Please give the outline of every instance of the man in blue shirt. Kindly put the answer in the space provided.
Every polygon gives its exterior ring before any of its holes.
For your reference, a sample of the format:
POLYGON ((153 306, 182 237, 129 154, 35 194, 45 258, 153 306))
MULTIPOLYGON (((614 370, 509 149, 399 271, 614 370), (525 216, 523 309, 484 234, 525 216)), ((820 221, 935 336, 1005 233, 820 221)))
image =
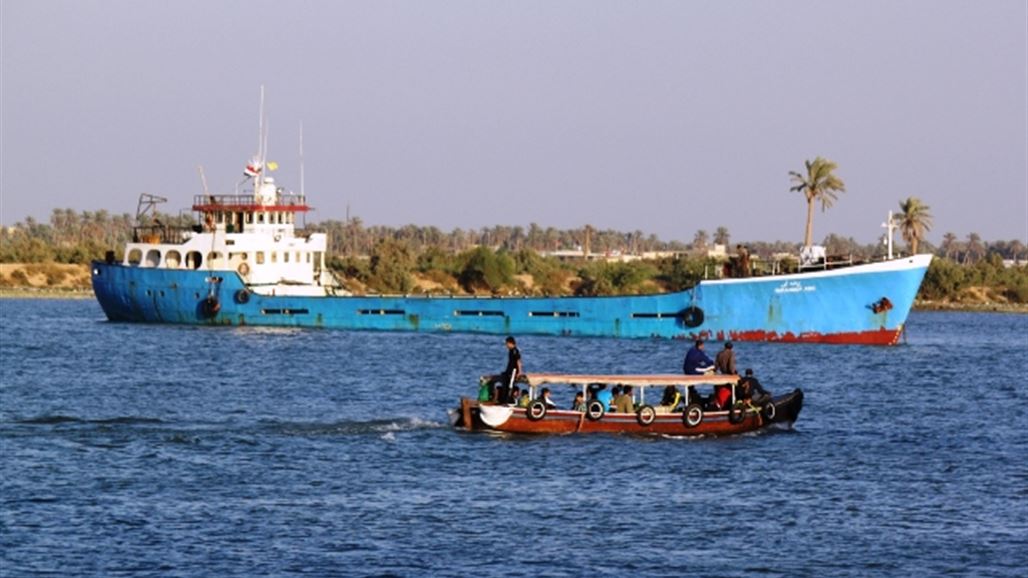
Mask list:
POLYGON ((609 411, 613 397, 612 392, 606 389, 606 385, 602 384, 599 384, 594 387, 589 388, 593 398, 601 402, 604 406, 604 411, 609 411))
POLYGON ((701 340, 696 340, 694 347, 689 350, 686 355, 683 364, 683 372, 687 375, 702 375, 708 371, 713 367, 713 361, 704 353, 704 342, 701 340))

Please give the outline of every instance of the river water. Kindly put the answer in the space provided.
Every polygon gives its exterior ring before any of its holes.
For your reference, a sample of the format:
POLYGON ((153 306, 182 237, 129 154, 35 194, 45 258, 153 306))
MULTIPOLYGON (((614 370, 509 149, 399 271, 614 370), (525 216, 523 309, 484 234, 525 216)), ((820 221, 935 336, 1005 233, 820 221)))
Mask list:
MULTIPOLYGON (((739 367, 752 367, 771 391, 805 390, 805 407, 793 430, 706 440, 622 436, 504 437, 453 432, 444 411, 477 390, 476 376, 502 370, 506 351, 499 337, 109 324, 93 301, 0 300, 0 575, 193 576, 313 575, 322 576, 625 576, 629 575, 894 576, 928 575, 1025 576, 1028 558, 1028 315, 913 313, 904 344, 893 348, 738 343, 739 367)), ((687 344, 674 341, 524 337, 519 340, 527 372, 677 372, 687 344)))

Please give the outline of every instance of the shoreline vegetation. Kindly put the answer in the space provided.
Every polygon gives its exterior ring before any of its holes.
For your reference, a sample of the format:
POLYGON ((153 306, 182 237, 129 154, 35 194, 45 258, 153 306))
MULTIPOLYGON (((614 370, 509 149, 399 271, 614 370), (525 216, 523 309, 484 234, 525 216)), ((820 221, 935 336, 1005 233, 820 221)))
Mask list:
MULTIPOLYGON (((339 283, 354 294, 430 294, 520 296, 528 295, 581 296, 645 294, 678 291, 739 265, 734 251, 745 245, 753 273, 796 271, 800 243, 752 241, 733 245, 727 227, 696 231, 691 242, 666 241, 639 231, 598 230, 589 225, 567 230, 529 226, 497 226, 445 232, 433 226, 365 227, 358 217, 342 221, 328 220, 298 228, 297 236, 322 231, 330 238, 325 263, 339 283)), ((0 297, 91 298, 89 263, 111 251, 120 262, 126 242, 133 238, 134 220, 130 214, 112 215, 105 211, 75 213, 72 209, 55 209, 48 224, 29 219, 9 227, 0 227, 0 297)), ((908 254, 918 240, 920 252, 936 255, 923 282, 914 309, 1028 312, 1028 251, 1020 240, 986 242, 974 232, 961 241, 952 233, 945 234, 939 248, 906 232, 908 254)), ((864 245, 831 233, 822 242, 830 261, 881 261, 886 249, 881 242, 864 245)), ((194 225, 191 216, 158 214, 153 218, 163 226, 186 228, 194 225)))

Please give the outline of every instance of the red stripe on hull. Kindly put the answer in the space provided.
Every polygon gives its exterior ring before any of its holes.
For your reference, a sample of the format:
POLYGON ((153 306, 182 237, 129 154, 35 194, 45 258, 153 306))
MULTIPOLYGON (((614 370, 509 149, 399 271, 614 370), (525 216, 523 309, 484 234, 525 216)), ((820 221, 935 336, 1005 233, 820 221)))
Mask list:
MULTIPOLYGON (((780 335, 776 332, 763 330, 741 331, 731 331, 727 333, 727 338, 733 341, 757 341, 768 342, 801 343, 850 344, 891 346, 897 343, 902 331, 902 326, 896 329, 881 329, 873 331, 832 333, 826 334, 814 332, 795 334, 788 332, 780 335)), ((717 340, 722 341, 726 339, 725 332, 718 332, 717 340)), ((712 339, 712 335, 703 335, 698 337, 712 339)))

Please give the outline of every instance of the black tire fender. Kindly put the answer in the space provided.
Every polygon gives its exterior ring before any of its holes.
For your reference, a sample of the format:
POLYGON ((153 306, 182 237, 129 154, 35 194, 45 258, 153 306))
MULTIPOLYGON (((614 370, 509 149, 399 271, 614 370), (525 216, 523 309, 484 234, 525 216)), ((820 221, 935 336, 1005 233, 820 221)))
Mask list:
POLYGON ((649 426, 656 420, 656 412, 653 406, 647 404, 640 407, 636 413, 638 423, 642 426, 649 426))
POLYGON ((682 415, 682 420, 685 427, 690 428, 696 427, 703 421, 704 413, 702 407, 698 404, 690 404, 684 411, 682 415))
POLYGON ((536 399, 535 401, 531 402, 526 409, 526 416, 531 421, 538 421, 544 418, 547 412, 547 408, 544 402, 536 399))
POLYGON ((594 399, 587 405, 585 414, 587 419, 591 421, 599 421, 605 414, 605 407, 603 403, 594 399))
POLYGON ((704 321, 704 311, 700 308, 695 306, 691 306, 684 309, 680 314, 683 323, 686 327, 693 328, 700 326, 704 321))
POLYGON ((777 413, 775 404, 772 402, 768 402, 761 411, 766 420, 771 421, 775 419, 777 413))
POLYGON ((731 424, 738 424, 743 422, 745 418, 746 407, 744 403, 737 403, 729 409, 728 415, 728 419, 731 424))
POLYGON ((240 289, 235 293, 234 298, 235 302, 239 304, 245 304, 249 302, 250 298, 250 292, 246 289, 240 289))

